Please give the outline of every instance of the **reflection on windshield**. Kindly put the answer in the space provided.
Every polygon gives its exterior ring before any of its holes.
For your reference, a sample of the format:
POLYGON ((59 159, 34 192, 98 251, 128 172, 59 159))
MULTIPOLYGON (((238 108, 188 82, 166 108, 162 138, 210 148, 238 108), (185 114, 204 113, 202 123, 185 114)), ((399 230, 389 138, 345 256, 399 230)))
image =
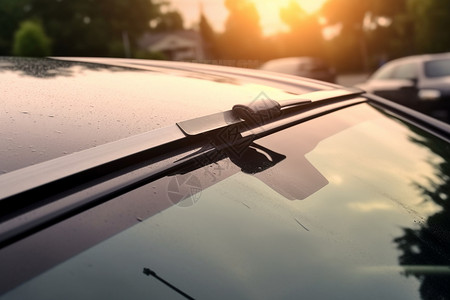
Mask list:
POLYGON ((450 76, 450 59, 441 59, 439 60, 435 60, 426 62, 425 65, 425 73, 427 77, 434 78, 439 77, 450 76))
POLYGON ((441 208, 438 212, 426 218, 423 222, 419 222, 413 227, 404 227, 402 236, 396 237, 394 241, 401 252, 399 259, 399 263, 406 268, 403 273, 406 277, 413 276, 417 278, 420 282, 420 292, 422 299, 426 300, 439 299, 448 299, 450 295, 450 198, 450 147, 433 137, 428 136, 423 138, 411 137, 411 141, 432 151, 439 159, 434 159, 429 162, 432 165, 435 172, 433 178, 428 178, 428 185, 413 181, 413 186, 417 188, 423 196, 425 202, 431 202, 437 205, 441 208), (411 266, 419 266, 419 268, 411 268, 411 266))

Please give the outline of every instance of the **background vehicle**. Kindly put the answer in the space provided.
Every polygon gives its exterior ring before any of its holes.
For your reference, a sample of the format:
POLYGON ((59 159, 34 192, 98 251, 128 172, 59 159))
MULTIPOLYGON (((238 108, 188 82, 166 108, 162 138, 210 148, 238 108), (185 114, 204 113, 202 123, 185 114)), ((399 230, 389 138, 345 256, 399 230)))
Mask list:
POLYGON ((412 56, 391 61, 383 66, 371 76, 367 82, 357 86, 367 91, 394 101, 398 103, 426 113, 450 123, 450 53, 412 56))
POLYGON ((277 72, 320 80, 334 83, 336 75, 334 70, 325 64, 321 59, 313 57, 286 57, 288 58, 283 58, 271 60, 264 63, 260 68, 262 70, 277 72))
POLYGON ((448 278, 450 215, 448 201, 450 194, 450 126, 385 99, 331 84, 251 70, 183 63, 119 59, 79 58, 35 59, 1 59, 0 79, 3 84, 0 153, 0 214, 0 299, 218 299, 327 299, 331 298, 406 299, 432 296, 442 298, 449 294, 448 278))

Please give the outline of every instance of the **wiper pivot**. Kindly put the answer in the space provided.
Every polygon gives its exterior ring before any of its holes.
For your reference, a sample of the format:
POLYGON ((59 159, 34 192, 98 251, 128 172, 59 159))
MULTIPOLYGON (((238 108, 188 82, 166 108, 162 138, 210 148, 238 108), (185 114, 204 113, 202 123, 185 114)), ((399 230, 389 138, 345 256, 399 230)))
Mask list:
POLYGON ((233 106, 232 111, 236 116, 243 120, 253 124, 263 124, 276 118, 280 116, 282 112, 282 108, 305 105, 306 104, 311 103, 311 100, 301 99, 286 100, 281 102, 281 103, 271 99, 260 99, 247 104, 238 104, 233 106))

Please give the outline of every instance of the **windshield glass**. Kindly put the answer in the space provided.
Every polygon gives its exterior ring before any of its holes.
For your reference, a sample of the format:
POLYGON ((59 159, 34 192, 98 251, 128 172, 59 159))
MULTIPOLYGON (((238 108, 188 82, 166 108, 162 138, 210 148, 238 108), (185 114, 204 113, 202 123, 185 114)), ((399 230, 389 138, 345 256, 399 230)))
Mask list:
POLYGON ((425 75, 428 77, 432 78, 439 77, 450 76, 450 59, 438 59, 440 60, 436 60, 425 62, 425 75))
POLYGON ((377 80, 388 79, 392 77, 392 75, 394 67, 388 65, 382 67, 374 73, 371 77, 372 80, 377 80))
POLYGON ((308 299, 346 298, 351 299, 417 299, 432 294, 438 299, 450 294, 448 265, 450 249, 446 234, 450 229, 450 210, 448 204, 450 185, 450 149, 447 143, 417 128, 385 115, 364 103, 300 124, 256 141, 258 152, 273 162, 270 167, 245 167, 225 158, 186 173, 182 172, 143 187, 126 195, 105 204, 95 210, 117 210, 116 215, 109 213, 109 218, 96 216, 95 225, 85 219, 78 225, 87 231, 97 230, 124 214, 135 214, 142 221, 41 274, 5 295, 5 299, 23 299, 136 298, 158 298, 182 296, 160 280, 165 280, 193 298, 204 299, 298 299, 299 295, 308 299), (162 211, 153 209, 163 202, 172 204, 162 211))

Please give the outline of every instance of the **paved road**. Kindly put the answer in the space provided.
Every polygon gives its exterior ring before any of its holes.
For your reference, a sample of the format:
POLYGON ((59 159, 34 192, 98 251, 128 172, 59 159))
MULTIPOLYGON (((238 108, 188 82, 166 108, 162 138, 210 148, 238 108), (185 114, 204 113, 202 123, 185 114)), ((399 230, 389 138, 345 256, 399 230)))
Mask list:
POLYGON ((356 84, 362 83, 366 81, 369 76, 369 74, 365 73, 360 73, 358 74, 348 74, 338 75, 336 80, 338 85, 339 84, 344 86, 348 86, 350 87, 356 84))

